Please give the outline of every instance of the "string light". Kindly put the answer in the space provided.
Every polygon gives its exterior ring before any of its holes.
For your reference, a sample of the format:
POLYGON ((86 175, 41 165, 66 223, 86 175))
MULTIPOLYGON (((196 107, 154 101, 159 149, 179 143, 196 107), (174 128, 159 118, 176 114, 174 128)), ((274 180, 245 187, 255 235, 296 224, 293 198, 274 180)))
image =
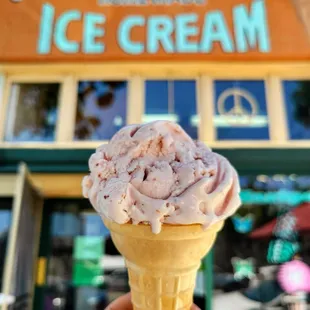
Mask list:
POLYGON ((257 175, 257 180, 260 182, 264 183, 268 183, 267 182, 269 179, 269 177, 265 175, 259 175, 258 177, 257 175))

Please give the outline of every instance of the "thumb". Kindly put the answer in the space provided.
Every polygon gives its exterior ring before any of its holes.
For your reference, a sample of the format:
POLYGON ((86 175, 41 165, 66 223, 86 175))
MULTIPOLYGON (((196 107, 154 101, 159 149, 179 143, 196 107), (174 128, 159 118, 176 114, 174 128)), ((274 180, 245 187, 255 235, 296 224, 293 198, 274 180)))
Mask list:
POLYGON ((193 304, 190 310, 201 310, 197 305, 193 304))
POLYGON ((133 309, 131 301, 131 295, 128 293, 118 298, 108 306, 105 310, 131 310, 133 309))

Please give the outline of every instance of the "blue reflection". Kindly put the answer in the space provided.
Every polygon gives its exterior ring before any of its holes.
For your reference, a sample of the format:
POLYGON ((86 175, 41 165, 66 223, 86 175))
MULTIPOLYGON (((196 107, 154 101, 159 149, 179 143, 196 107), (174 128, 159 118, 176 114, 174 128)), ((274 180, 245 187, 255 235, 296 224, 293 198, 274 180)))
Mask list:
MULTIPOLYGON (((109 230, 105 226, 102 221, 99 215, 95 213, 87 213, 75 214, 67 212, 54 212, 52 215, 52 236, 63 237, 74 237, 79 235, 92 236, 102 236, 106 237, 110 235, 109 230)), ((8 228, 10 221, 10 211, 6 211, 2 214, 0 211, 0 232, 8 228)))
POLYGON ((267 107, 264 81, 261 80, 243 81, 232 80, 228 81, 222 80, 215 82, 215 114, 214 121, 218 140, 264 140, 269 139, 269 131, 267 107), (235 93, 236 89, 239 93, 235 93), (221 104, 221 99, 223 99, 221 104))
POLYGON ((71 213, 58 212, 54 212, 52 216, 52 236, 63 237, 73 237, 79 235, 80 229, 80 220, 78 216, 71 213))
POLYGON ((246 188, 249 187, 250 183, 249 177, 245 176, 239 176, 240 187, 242 188, 246 188))
POLYGON ((145 86, 145 110, 144 121, 148 121, 160 119, 167 119, 178 122, 193 139, 197 139, 198 134, 197 129, 198 120, 197 116, 196 99, 196 82, 193 80, 179 80, 175 81, 159 80, 154 81, 146 81, 145 86))
POLYGON ((92 214, 88 213, 82 215, 83 219, 83 235, 90 236, 101 236, 108 237, 110 234, 109 230, 106 227, 103 223, 102 220, 98 214, 94 213, 92 214))
POLYGON ((303 139, 310 139, 310 81, 284 81, 283 84, 284 93, 287 117, 289 132, 290 139, 296 140, 303 139))
POLYGON ((11 211, 9 210, 0 210, 0 235, 8 230, 11 222, 11 211))

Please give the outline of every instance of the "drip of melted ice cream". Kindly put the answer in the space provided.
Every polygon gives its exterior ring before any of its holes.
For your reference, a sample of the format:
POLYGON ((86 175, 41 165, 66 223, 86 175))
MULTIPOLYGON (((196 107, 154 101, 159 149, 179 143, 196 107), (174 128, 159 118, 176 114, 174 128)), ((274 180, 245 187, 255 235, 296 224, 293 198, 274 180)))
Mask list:
POLYGON ((102 215, 117 223, 122 224, 130 222, 133 224, 146 223, 150 224, 154 233, 160 233, 162 223, 173 224, 202 224, 204 228, 233 214, 240 205, 239 194, 240 190, 237 173, 227 159, 213 152, 201 142, 194 142, 179 125, 166 121, 158 121, 143 125, 134 125, 126 126, 113 136, 110 142, 99 147, 89 160, 90 174, 82 179, 83 195, 89 198, 94 208, 102 215))

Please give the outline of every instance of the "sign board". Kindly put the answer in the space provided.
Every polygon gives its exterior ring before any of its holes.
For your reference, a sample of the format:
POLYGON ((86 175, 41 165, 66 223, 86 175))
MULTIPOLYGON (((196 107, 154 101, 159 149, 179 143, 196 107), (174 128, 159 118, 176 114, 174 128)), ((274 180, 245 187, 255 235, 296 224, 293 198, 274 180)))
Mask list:
POLYGON ((79 236, 75 238, 74 243, 74 259, 77 260, 97 260, 101 259, 104 253, 104 241, 103 237, 87 236, 79 236))
POLYGON ((49 61, 159 61, 216 61, 220 60, 235 61, 306 60, 310 60, 310 2, 301 0, 174 0, 65 0, 12 1, 6 0, 1 4, 0 21, 0 62, 49 61))
POLYGON ((97 286, 103 284, 103 267, 101 263, 102 258, 104 254, 104 238, 95 236, 77 236, 74 241, 74 254, 73 279, 74 285, 79 286, 97 286))
POLYGON ((79 260, 74 262, 73 271, 73 282, 75 286, 97 286, 103 284, 104 280, 104 276, 103 269, 99 261, 83 260, 79 260))

